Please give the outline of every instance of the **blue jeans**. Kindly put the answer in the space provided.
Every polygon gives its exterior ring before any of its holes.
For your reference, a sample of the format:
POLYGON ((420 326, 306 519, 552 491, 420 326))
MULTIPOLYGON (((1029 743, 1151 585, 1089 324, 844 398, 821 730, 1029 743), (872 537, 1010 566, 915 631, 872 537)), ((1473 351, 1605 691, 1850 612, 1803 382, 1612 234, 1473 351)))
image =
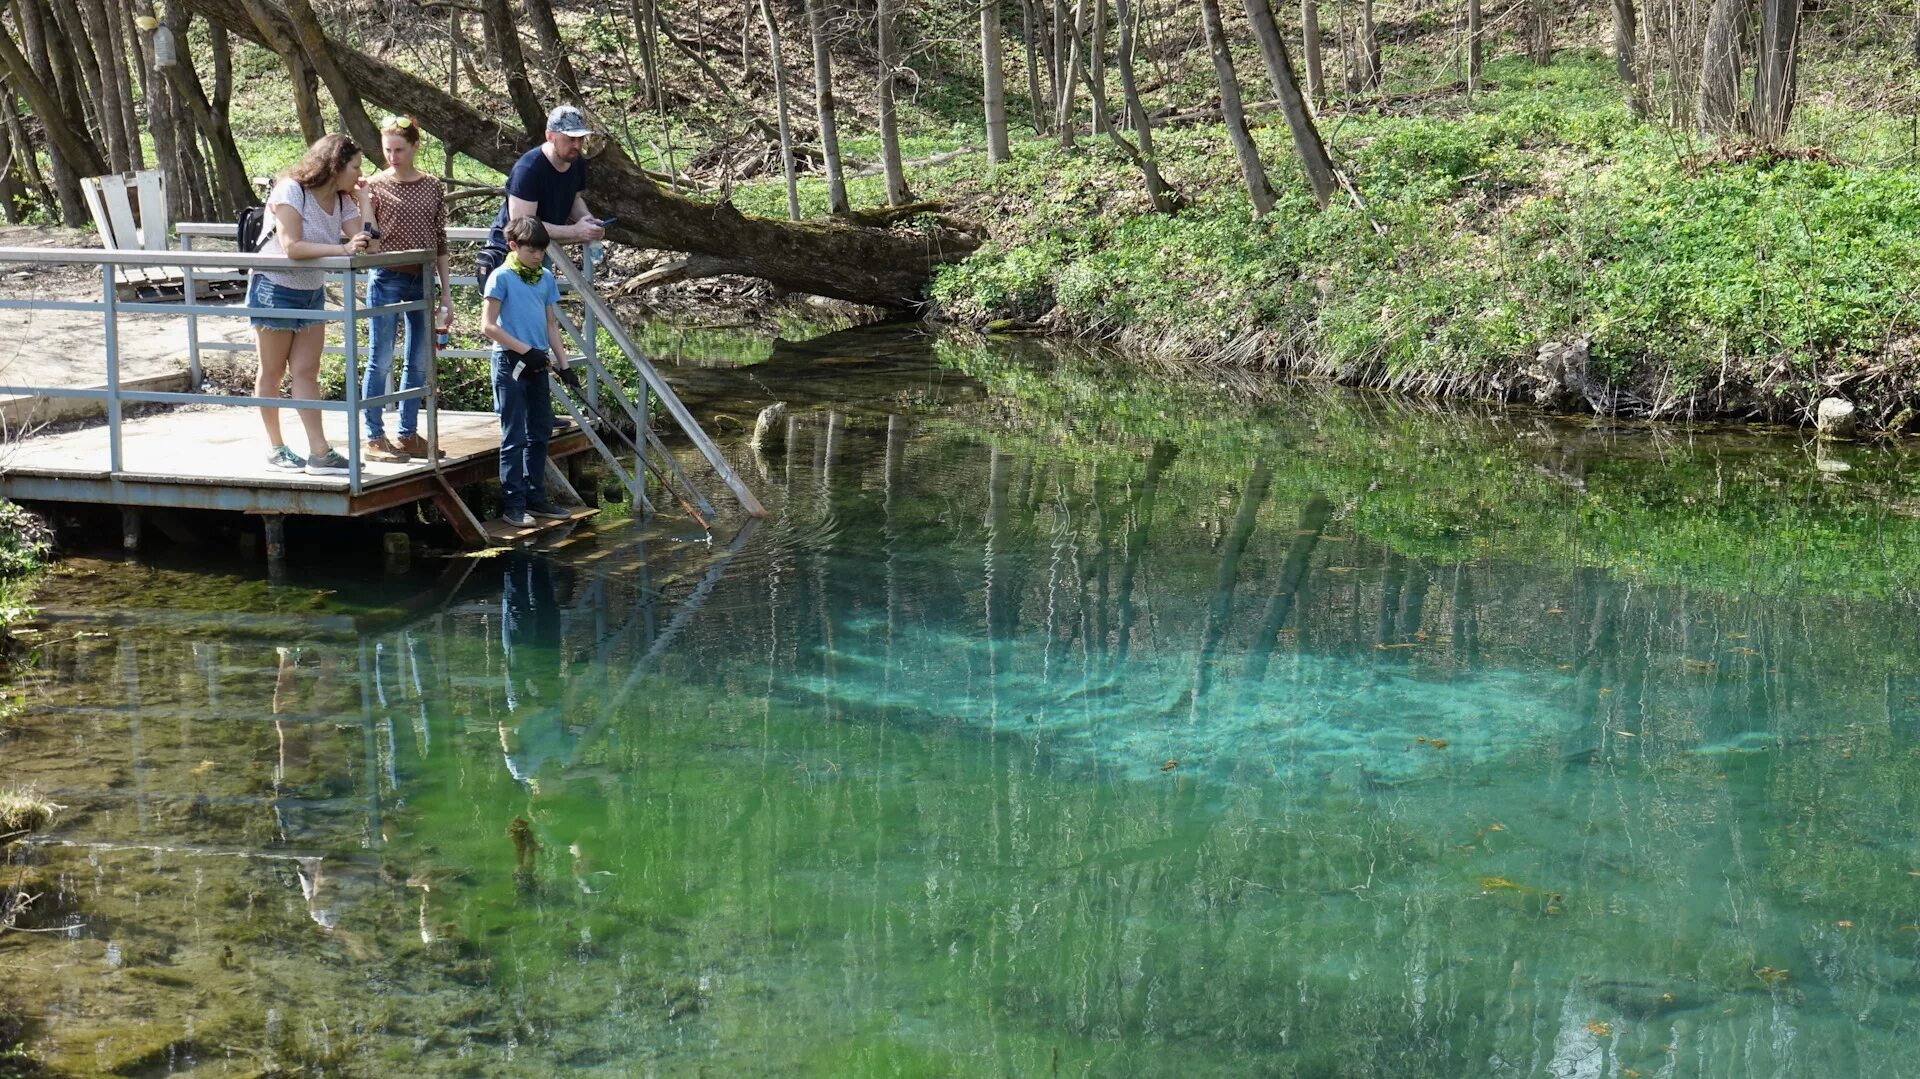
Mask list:
MULTIPOLYGON (((371 319, 371 344, 361 392, 363 400, 387 394, 388 374, 393 356, 397 325, 402 314, 384 314, 371 319)), ((401 390, 422 387, 429 361, 428 352, 430 345, 428 315, 425 310, 405 312, 405 361, 401 373, 401 390)), ((371 274, 368 296, 368 304, 374 307, 419 301, 425 294, 425 275, 374 269, 371 274)), ((417 434, 421 400, 410 399, 400 403, 400 421, 398 433, 403 438, 417 434)), ((368 407, 365 411, 366 438, 370 440, 384 437, 383 409, 368 407)))
POLYGON ((512 369, 521 361, 515 354, 495 352, 493 363, 494 402, 501 426, 499 473, 506 514, 514 515, 549 503, 543 483, 553 424, 548 371, 528 372, 516 379, 512 369))

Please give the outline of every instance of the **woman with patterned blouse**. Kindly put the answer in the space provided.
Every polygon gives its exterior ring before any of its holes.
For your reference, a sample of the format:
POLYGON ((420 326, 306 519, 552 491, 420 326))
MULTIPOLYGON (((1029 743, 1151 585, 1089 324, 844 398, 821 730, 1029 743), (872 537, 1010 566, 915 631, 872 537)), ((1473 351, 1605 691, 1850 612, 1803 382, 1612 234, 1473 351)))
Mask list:
MULTIPOLYGON (((409 116, 390 116, 382 123, 382 149, 388 167, 370 181, 374 216, 381 231, 382 251, 432 250, 439 283, 438 326, 443 332, 452 325, 445 199, 441 183, 415 166, 420 136, 418 123, 409 116)), ((386 438, 382 408, 366 408, 367 454, 371 459, 402 462, 427 455, 427 442, 418 432, 419 398, 401 402, 397 440, 386 438)), ((374 307, 419 301, 428 287, 418 264, 378 268, 371 272, 368 301, 374 307)), ((373 317, 370 359, 366 365, 362 396, 367 399, 385 394, 400 315, 389 314, 373 317)), ((429 362, 429 329, 425 310, 405 312, 405 361, 400 375, 403 390, 422 386, 429 362)))

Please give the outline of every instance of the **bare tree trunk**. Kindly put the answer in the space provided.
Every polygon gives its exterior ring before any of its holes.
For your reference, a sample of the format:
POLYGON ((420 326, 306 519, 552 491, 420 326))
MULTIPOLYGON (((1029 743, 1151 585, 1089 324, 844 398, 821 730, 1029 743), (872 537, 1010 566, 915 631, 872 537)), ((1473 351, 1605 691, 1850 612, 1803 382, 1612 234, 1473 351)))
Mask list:
POLYGON ((1324 210, 1338 186, 1334 165, 1327 152, 1300 87, 1268 0, 1244 0, 1247 14, 1256 36, 1278 100, 1289 125, 1296 151, 1317 203, 1324 210))
POLYGON ((1802 0, 1761 0, 1759 53, 1757 57, 1752 112, 1752 125, 1754 137, 1774 143, 1785 135, 1797 97, 1797 66, 1802 0))
POLYGON ((28 198, 28 192, 21 178, 21 172, 16 165, 16 156, 9 125, 0 122, 0 213, 8 224, 21 223, 28 198))
POLYGON ((1529 51, 1532 62, 1538 66, 1550 66, 1553 56, 1553 21, 1555 17, 1552 0, 1531 0, 1531 17, 1529 51))
MULTIPOLYGON (((55 196, 64 222, 77 227, 87 220, 87 210, 77 182, 81 175, 97 175, 105 170, 83 128, 78 129, 60 104, 54 90, 5 28, 0 26, 0 63, 5 65, 11 86, 23 96, 31 113, 38 118, 47 137, 48 155, 55 196)), ((21 26, 30 48, 37 42, 44 47, 44 39, 39 37, 38 13, 30 1, 21 5, 21 26)))
POLYGON ((1714 0, 1708 19, 1702 52, 1696 123, 1701 131, 1712 134, 1736 133, 1746 130, 1746 118, 1740 102, 1740 84, 1744 67, 1743 46, 1750 18, 1749 0, 1714 0))
MULTIPOLYGON (((156 32, 134 30, 141 72, 154 71, 154 77, 143 77, 149 129, 154 140, 156 165, 166 174, 169 210, 174 220, 206 220, 211 214, 206 165, 200 154, 192 125, 167 78, 158 76, 153 40, 156 32)), ((164 23, 176 42, 186 42, 188 13, 176 4, 167 6, 164 23)))
POLYGON ((1087 81, 1101 89, 1094 96, 1094 108, 1092 112, 1092 133, 1097 134, 1106 134, 1106 130, 1114 122, 1104 107, 1106 100, 1106 0, 1092 0, 1092 32, 1087 41, 1087 81))
POLYGON ((45 38, 45 47, 50 63, 51 78, 48 85, 55 93, 65 113, 83 134, 99 129, 100 125, 94 113, 95 103, 87 92, 74 43, 69 36, 61 32, 57 20, 52 13, 60 5, 44 0, 34 0, 45 38))
POLYGON ((585 102, 581 82, 563 42, 549 0, 523 0, 548 69, 569 103, 584 107, 585 102))
POLYGON ((492 42, 502 66, 510 100, 528 138, 537 140, 543 136, 546 119, 544 110, 528 76, 525 58, 518 35, 517 23, 508 0, 481 0, 481 12, 488 39, 492 42))
POLYGON ((284 0, 299 44, 309 61, 331 93, 347 133, 364 152, 377 161, 381 144, 380 131, 367 114, 357 91, 341 71, 332 54, 326 34, 308 0, 284 0))
POLYGON ((141 138, 141 123, 135 103, 136 99, 128 56, 140 54, 132 28, 123 16, 116 18, 115 4, 105 2, 102 6, 103 22, 114 61, 103 74, 110 73, 115 84, 115 91, 122 105, 120 116, 125 144, 128 148, 131 169, 144 169, 144 151, 141 138))
POLYGON ((106 161, 109 171, 120 172, 131 170, 125 140, 125 130, 118 111, 117 84, 112 77, 110 65, 103 77, 101 53, 109 66, 113 60, 104 31, 104 12, 98 5, 98 0, 53 4, 51 10, 64 38, 72 44, 86 95, 94 107, 96 126, 105 145, 106 161))
POLYGON ((652 108, 659 109, 664 107, 657 67, 657 36, 653 13, 655 0, 629 0, 629 10, 638 42, 645 86, 642 98, 652 108))
POLYGON ((1649 115, 1651 108, 1646 80, 1642 76, 1641 61, 1637 54, 1637 14, 1634 0, 1612 0, 1614 19, 1614 41, 1616 70, 1626 89, 1627 101, 1635 115, 1643 119, 1649 115))
POLYGON ((1307 94, 1315 107, 1323 109, 1327 101, 1324 78, 1322 36, 1319 21, 1319 0, 1301 0, 1303 39, 1303 53, 1307 82, 1307 94))
POLYGON ((1107 37, 1107 0, 1092 0, 1093 10, 1088 52, 1088 77, 1090 86, 1098 90, 1093 94, 1094 102, 1093 133, 1098 134, 1106 133, 1111 124, 1111 118, 1104 104, 1106 100, 1106 80, 1105 57, 1107 37))
MULTIPOLYGON (((1086 0, 1075 0, 1073 11, 1057 29, 1059 54, 1062 59, 1062 91, 1056 107, 1055 121, 1061 148, 1072 148, 1074 142, 1073 103, 1079 78, 1078 70, 1082 62, 1082 49, 1081 35, 1084 24, 1086 0)), ((1057 14, 1066 15, 1056 3, 1057 14)))
MULTIPOLYGON (((1069 77, 1067 65, 1068 44, 1071 34, 1068 21, 1068 10, 1066 0, 1052 0, 1050 33, 1048 37, 1052 95, 1051 106, 1056 128, 1063 108, 1063 102, 1071 97, 1073 92, 1073 80, 1069 77)), ((1071 146, 1071 133, 1067 132, 1063 145, 1071 146)))
POLYGON ((780 151, 786 188, 789 219, 795 221, 800 219, 795 162, 790 133, 789 107, 783 59, 783 48, 778 28, 772 11, 771 0, 760 0, 761 16, 770 39, 770 54, 775 92, 780 151))
MULTIPOLYGON (((14 90, 9 86, 0 89, 0 119, 4 119, 11 145, 19 148, 19 152, 8 158, 9 165, 22 175, 34 199, 43 206, 53 206, 54 196, 48 181, 39 168, 37 155, 32 150, 32 143, 20 115, 14 90)), ((0 73, 5 73, 4 61, 0 61, 0 73)), ((5 28, 0 26, 0 36, 6 33, 5 28)))
POLYGON ((1468 30, 1467 92, 1469 100, 1481 87, 1484 64, 1484 32, 1481 5, 1481 0, 1468 0, 1467 14, 1468 30))
MULTIPOLYGON (((875 0, 877 62, 878 72, 876 92, 882 163, 888 204, 892 206, 904 205, 910 198, 900 151, 894 87, 894 80, 898 64, 894 24, 898 0, 875 0)), ((1005 125, 1003 111, 1000 130, 1004 133, 1005 125)))
POLYGON ((1362 0, 1361 36, 1358 50, 1362 66, 1362 86, 1370 90, 1379 88, 1383 80, 1382 49, 1378 38, 1374 16, 1374 0, 1362 0))
POLYGON ((824 5, 827 0, 806 0, 813 52, 817 109, 822 145, 822 151, 829 189, 830 213, 843 215, 850 212, 838 140, 831 76, 830 46, 826 35, 824 5))
POLYGON ((1129 0, 1116 0, 1116 12, 1120 25, 1117 64, 1128 117, 1139 141, 1137 151, 1116 131, 1110 128, 1110 136, 1125 151, 1131 151, 1136 164, 1142 171, 1150 197, 1157 212, 1172 213, 1177 209, 1178 200, 1168 188, 1159 169, 1153 141, 1151 120, 1139 96, 1133 63, 1132 21, 1129 0))
POLYGON ((233 136, 227 111, 231 86, 230 61, 224 65, 218 58, 226 45, 225 31, 217 26, 209 26, 216 57, 215 98, 209 101, 196 70, 187 38, 184 34, 177 39, 178 61, 165 69, 177 99, 184 107, 206 142, 211 159, 208 171, 213 215, 222 219, 232 216, 252 199, 251 182, 233 136))
POLYGON ((1247 126, 1239 88, 1217 0, 1200 0, 1203 26, 1220 89, 1223 119, 1243 173, 1256 219, 1263 217, 1275 206, 1276 197, 1269 184, 1264 167, 1247 126))
POLYGON ((1006 162, 1011 158, 1005 106, 1004 63, 1001 18, 998 0, 985 0, 980 7, 980 28, 983 71, 983 93, 985 117, 985 130, 989 162, 995 164, 1006 162))
POLYGON ((1039 58, 1036 45, 1036 23, 1035 0, 1021 0, 1026 69, 1032 124, 1036 134, 1045 134, 1046 103, 1043 98, 1039 74, 1039 58))
POLYGON ((304 141, 310 145, 326 134, 326 126, 315 88, 317 77, 304 52, 291 35, 291 29, 272 20, 260 0, 239 0, 251 21, 269 49, 281 57, 287 69, 297 117, 304 141))
POLYGON ((1636 17, 1634 0, 1612 0, 1614 53, 1617 77, 1630 87, 1636 82, 1635 63, 1635 39, 1636 17))

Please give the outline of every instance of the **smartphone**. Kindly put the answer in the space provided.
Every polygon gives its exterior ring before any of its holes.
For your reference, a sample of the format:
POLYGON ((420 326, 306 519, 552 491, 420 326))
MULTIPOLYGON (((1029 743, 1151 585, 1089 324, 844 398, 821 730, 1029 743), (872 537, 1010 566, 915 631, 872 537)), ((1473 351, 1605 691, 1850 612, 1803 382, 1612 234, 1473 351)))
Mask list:
POLYGON ((599 219, 598 223, 601 228, 607 229, 620 219, 616 216, 599 219))

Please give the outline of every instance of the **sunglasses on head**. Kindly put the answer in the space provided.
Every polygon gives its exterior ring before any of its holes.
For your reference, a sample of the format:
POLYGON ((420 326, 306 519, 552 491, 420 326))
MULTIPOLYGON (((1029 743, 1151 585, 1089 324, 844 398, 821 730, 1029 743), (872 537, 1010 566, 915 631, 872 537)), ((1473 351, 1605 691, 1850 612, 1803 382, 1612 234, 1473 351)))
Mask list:
POLYGON ((398 128, 405 129, 414 126, 411 117, 389 115, 382 121, 381 128, 398 128))

